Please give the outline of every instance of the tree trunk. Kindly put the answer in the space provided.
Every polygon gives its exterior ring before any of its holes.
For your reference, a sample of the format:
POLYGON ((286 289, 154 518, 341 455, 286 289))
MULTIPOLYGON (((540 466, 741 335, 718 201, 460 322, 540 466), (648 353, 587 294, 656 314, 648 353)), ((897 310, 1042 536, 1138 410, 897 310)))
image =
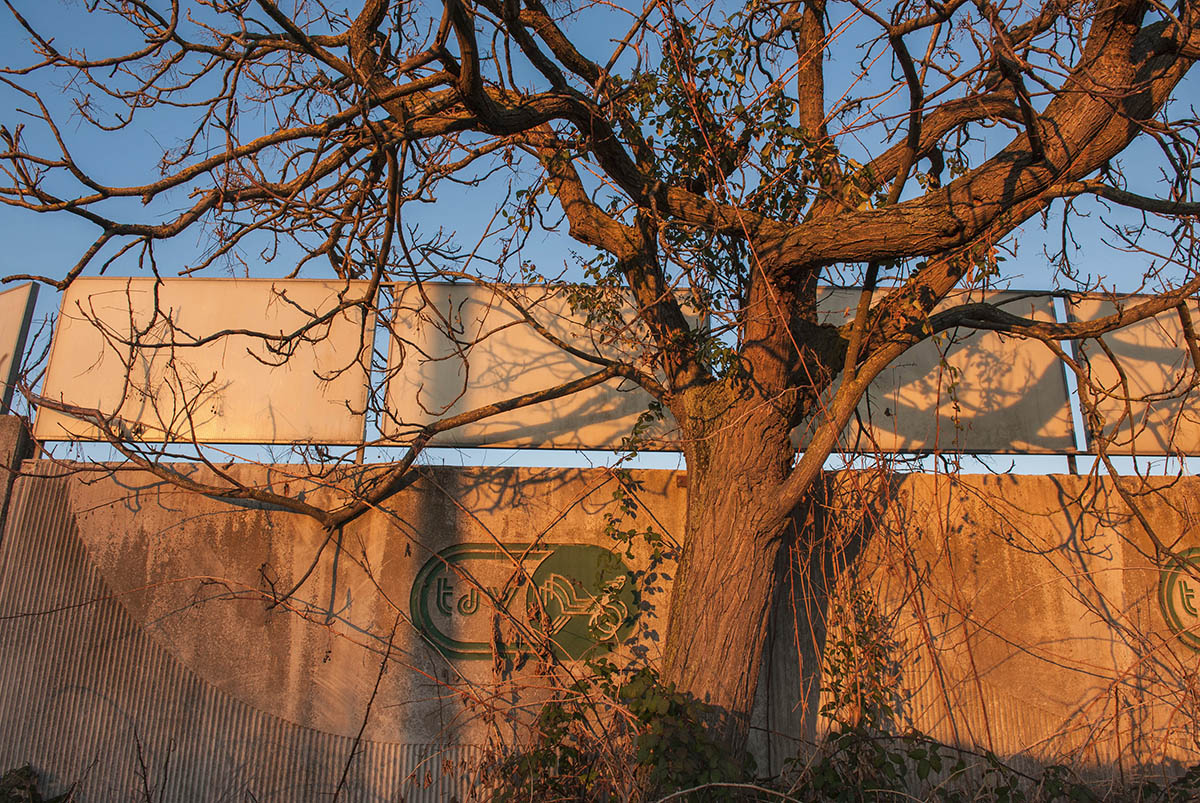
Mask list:
POLYGON ((686 537, 674 587, 665 643, 664 678, 692 696, 716 708, 715 737, 737 754, 744 749, 761 666, 777 575, 777 564, 783 557, 791 518, 777 509, 777 492, 788 471, 793 456, 784 415, 760 399, 723 405, 719 388, 709 389, 688 404, 687 419, 689 482, 686 537))

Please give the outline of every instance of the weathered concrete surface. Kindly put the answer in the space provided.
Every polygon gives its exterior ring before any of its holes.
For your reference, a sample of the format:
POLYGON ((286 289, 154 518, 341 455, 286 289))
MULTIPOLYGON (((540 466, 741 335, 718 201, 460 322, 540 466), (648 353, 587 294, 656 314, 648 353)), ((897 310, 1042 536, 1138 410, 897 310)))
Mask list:
MULTIPOLYGON (((526 660, 519 670, 509 660, 494 668, 490 648, 483 659, 447 661, 422 638, 411 622, 411 595, 419 570, 438 552, 455 544, 604 544, 605 511, 618 484, 611 474, 555 470, 429 470, 412 488, 330 538, 315 522, 302 516, 240 507, 188 494, 132 471, 75 483, 71 489, 81 537, 108 584, 137 621, 205 680, 254 706, 305 727, 352 737, 360 731, 385 652, 389 665, 362 737, 381 741, 483 743, 512 735, 503 729, 504 717, 477 716, 490 709, 509 710, 516 687, 535 685, 538 661, 526 660), (274 599, 294 588, 311 568, 311 574, 290 598, 276 605, 274 599)), ((659 522, 678 534, 681 493, 667 472, 642 476, 659 522)), ((271 477, 241 475, 242 481, 276 482, 311 499, 332 494, 309 481, 273 473, 271 477)), ((513 572, 513 562, 496 560, 475 567, 481 585, 498 588, 513 572)), ((453 620, 466 630, 482 619, 486 639, 495 609, 477 590, 478 609, 468 617, 454 612, 453 620)), ((646 633, 657 630, 661 599, 647 587, 638 624, 646 633)), ((456 605, 471 588, 446 582, 456 605)), ((644 546, 633 545, 644 554, 631 568, 647 568, 644 546)), ((523 594, 510 606, 519 620, 523 594)), ((637 526, 654 526, 654 520, 644 514, 637 526)), ((500 618, 501 632, 519 624, 500 618)))
MULTIPOLYGON (((448 661, 431 648, 408 621, 413 581, 435 551, 465 542, 580 544, 602 540, 616 480, 600 472, 430 470, 423 480, 322 548, 323 532, 302 518, 185 494, 139 471, 85 472, 61 477, 61 468, 29 462, 21 480, 0 565, 0 654, 6 655, 0 686, 0 762, 33 765, 60 790, 82 777, 79 800, 112 800, 137 795, 144 764, 150 767, 156 799, 252 799, 286 801, 327 799, 341 784, 347 800, 444 800, 470 792, 470 753, 457 745, 505 745, 547 686, 536 658, 448 661), (308 581, 287 600, 271 607, 272 597, 292 587, 312 567, 308 581)), ((639 574, 637 640, 653 646, 660 582, 639 574)), ((335 493, 317 481, 243 468, 237 476, 317 498, 335 493)), ((680 523, 667 509, 618 522, 624 528, 653 526, 662 534, 680 523)), ((668 472, 639 477, 658 501, 681 494, 668 472)), ((526 613, 518 594, 514 619, 498 622, 504 641, 526 613)), ((651 566, 635 543, 634 556, 623 558, 636 573, 651 566)), ((484 601, 473 616, 492 618, 484 601)))
MULTIPOLYGON (((1119 772, 1141 766, 1187 765, 1200 760, 1190 725, 1200 713, 1197 652, 1168 627, 1159 597, 1161 570, 1152 541, 1109 479, 1100 483, 1077 477, 964 477, 957 480, 913 475, 899 485, 857 567, 858 588, 871 594, 884 634, 900 643, 894 677, 899 720, 944 741, 1037 760, 1115 768, 1119 772)), ((1200 545, 1200 482, 1190 480, 1153 482, 1135 500, 1144 518, 1172 550, 1200 545)))
POLYGON ((22 461, 30 456, 31 441, 23 421, 20 417, 13 415, 0 416, 0 538, 3 533, 3 524, 6 516, 11 489, 22 461))
MULTIPOLYGON (((682 536, 685 492, 677 472, 634 472, 636 513, 615 522, 617 478, 608 471, 429 469, 416 483, 332 538, 305 517, 191 495, 139 471, 90 472, 19 480, 0 560, 1 723, 55 734, 2 745, 0 760, 33 764, 66 783, 85 771, 92 757, 120 757, 124 774, 104 788, 109 796, 137 778, 132 739, 160 767, 173 737, 176 800, 217 772, 241 766, 228 788, 232 796, 251 789, 258 800, 306 800, 329 794, 352 753, 351 799, 421 798, 411 786, 419 767, 436 767, 454 744, 510 744, 545 693, 544 662, 511 647, 522 629, 579 617, 551 597, 527 593, 554 586, 546 568, 581 545, 613 546, 611 530, 652 530, 671 542, 682 536), (413 625, 414 599, 424 603, 425 636, 413 625), (443 635, 453 655, 434 647, 427 627, 443 635), (534 599, 557 604, 540 619, 534 599), (488 596, 511 599, 500 614, 488 596)), ((1200 760, 1191 732, 1200 715, 1197 653, 1186 636, 1191 596, 1188 574, 1163 574, 1152 540, 1111 483, 1064 477, 886 477, 840 474, 825 555, 799 554, 794 596, 782 603, 757 722, 772 735, 757 742, 763 768, 777 769, 831 722, 814 712, 853 721, 882 700, 892 706, 891 722, 960 745, 1043 762, 1066 761, 1102 772, 1173 768, 1200 760), (805 653, 811 627, 830 655, 863 655, 866 641, 895 645, 883 662, 842 661, 819 698, 816 656, 805 653), (1169 608, 1182 617, 1174 631, 1163 615, 1169 608), (1174 596, 1159 599, 1164 575, 1174 596)), ((639 592, 631 599, 612 592, 604 604, 625 600, 640 610, 624 651, 655 662, 672 572, 636 537, 624 559, 639 592)), ((1165 547, 1178 554, 1199 545, 1200 482, 1190 479, 1144 487, 1137 508, 1165 547)), ((285 467, 240 468, 233 475, 329 505, 347 488, 285 467)), ((435 772, 422 793, 431 801, 447 790, 435 772)), ((24 472, 56 474, 62 469, 29 461, 24 472)))

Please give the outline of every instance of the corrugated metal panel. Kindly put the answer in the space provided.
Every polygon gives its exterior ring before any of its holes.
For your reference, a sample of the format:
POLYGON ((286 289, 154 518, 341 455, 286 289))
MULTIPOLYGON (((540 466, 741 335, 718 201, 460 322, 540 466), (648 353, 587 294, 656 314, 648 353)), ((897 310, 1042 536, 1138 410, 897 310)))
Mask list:
MULTIPOLYGON (((258 711, 202 681, 150 638, 110 593, 77 534, 68 503, 68 476, 23 477, 16 483, 6 533, 0 545, 0 768, 32 764, 49 791, 62 791, 73 785, 79 802, 121 800, 300 801, 333 799, 354 746, 353 739, 314 731, 258 711)), ((470 768, 478 753, 470 747, 364 742, 360 743, 338 799, 350 801, 439 801, 471 799, 470 768)))

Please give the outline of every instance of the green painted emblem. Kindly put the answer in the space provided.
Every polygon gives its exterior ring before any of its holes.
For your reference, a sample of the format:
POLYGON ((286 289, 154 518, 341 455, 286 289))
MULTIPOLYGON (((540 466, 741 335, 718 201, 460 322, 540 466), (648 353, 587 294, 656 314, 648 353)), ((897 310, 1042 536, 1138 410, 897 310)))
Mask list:
POLYGON ((1200 651, 1200 583, 1196 578, 1200 573, 1200 546, 1178 552, 1178 559, 1170 558, 1160 572, 1159 599, 1162 613, 1170 628, 1185 645, 1194 650, 1200 651), (1190 567, 1185 569, 1184 562, 1190 567))
MULTIPOLYGON (((530 632, 547 634, 559 659, 578 659, 606 652, 631 633, 637 610, 632 574, 622 558, 606 548, 590 545, 552 544, 538 545, 465 543, 446 548, 429 559, 420 570, 411 588, 410 605, 413 623, 431 644, 449 658, 491 660, 495 612, 500 609, 530 632), (530 580, 519 584, 522 575, 530 580)), ((501 645, 508 655, 529 652, 528 645, 518 637, 515 643, 501 645)))

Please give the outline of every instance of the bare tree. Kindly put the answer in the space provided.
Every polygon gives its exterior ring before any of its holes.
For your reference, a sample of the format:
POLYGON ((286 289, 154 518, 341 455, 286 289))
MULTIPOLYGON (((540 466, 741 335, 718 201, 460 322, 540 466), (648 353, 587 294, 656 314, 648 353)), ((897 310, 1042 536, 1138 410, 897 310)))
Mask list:
MULTIPOLYGON (((872 379, 920 341, 955 327, 993 330, 1059 347, 1178 307, 1200 287, 1195 236, 1197 121, 1173 99, 1200 51, 1199 4, 1140 2, 846 2, 648 3, 641 7, 485 0, 428 5, 362 0, 351 12, 322 0, 92 1, 69 13, 106 14, 125 25, 124 47, 34 25, 10 4, 13 22, 24 27, 38 58, 4 70, 4 83, 23 95, 22 112, 3 127, 4 203, 32 212, 75 216, 95 226, 98 235, 65 274, 35 279, 60 287, 123 259, 157 275, 164 242, 205 228, 213 245, 184 268, 188 274, 212 270, 247 253, 288 262, 285 273, 367 280, 367 292, 346 294, 342 308, 370 308, 382 283, 446 277, 492 285, 540 277, 527 263, 533 236, 572 240, 589 283, 635 310, 650 347, 629 360, 582 352, 596 369, 586 378, 417 427, 404 454, 342 505, 328 510, 258 489, 195 486, 195 491, 255 495, 338 528, 400 488, 424 448, 438 432, 620 377, 638 383, 675 417, 689 473, 688 525, 665 642, 664 677, 725 712, 719 738, 732 747, 744 746, 776 581, 794 544, 811 549, 810 509, 823 469, 872 379), (1145 216, 1129 244, 1160 249, 1146 300, 1094 321, 1059 324, 1025 319, 990 304, 938 307, 954 289, 1003 283, 1000 255, 1021 223, 1054 214, 1069 233, 1073 207, 1089 196, 1145 216), (107 182, 85 161, 40 89, 48 72, 69 85, 81 132, 136 132, 144 117, 173 121, 153 177, 107 182), (454 227, 428 213, 429 204, 463 189, 494 201, 479 226, 454 227), (838 327, 819 320, 816 295, 822 282, 861 286, 855 315, 838 327), (686 295, 712 326, 690 325, 680 297, 686 295), (788 435, 802 425, 809 437, 799 453, 788 435), (1135 164, 1122 164, 1122 153, 1141 140, 1135 164)), ((1078 287, 1066 243, 1057 258, 1062 287, 1078 287)), ((127 442, 112 422, 93 417, 115 443, 127 442)), ((128 454, 170 473, 127 443, 128 454)))

